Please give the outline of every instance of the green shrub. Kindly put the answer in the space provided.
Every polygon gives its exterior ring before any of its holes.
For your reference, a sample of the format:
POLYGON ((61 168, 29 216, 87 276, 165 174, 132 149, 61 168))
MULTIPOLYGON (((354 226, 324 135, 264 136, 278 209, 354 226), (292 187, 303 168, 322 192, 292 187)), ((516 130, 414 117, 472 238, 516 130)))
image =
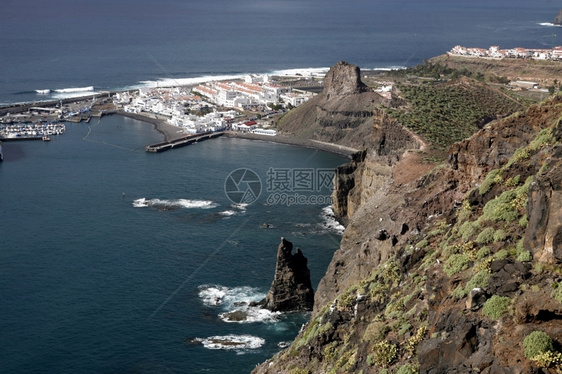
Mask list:
POLYGON ((478 235, 476 241, 477 243, 482 244, 487 244, 491 243, 494 239, 494 235, 495 231, 493 227, 488 227, 481 231, 478 235))
POLYGON ((517 258, 516 256, 517 261, 524 262, 532 261, 532 255, 530 251, 526 250, 525 249, 524 244, 524 240, 522 237, 518 242, 516 246, 516 252, 517 258))
POLYGON ((490 255, 491 252, 489 248, 485 246, 479 249, 476 255, 477 259, 482 259, 490 255))
POLYGON ((415 246, 415 247, 419 248, 423 248, 427 246, 428 244, 428 240, 424 239, 422 239, 422 240, 418 242, 415 246))
POLYGON ((477 272, 467 283, 464 287, 460 285, 452 292, 452 296, 458 299, 460 299, 468 295, 471 290, 475 288, 481 288, 485 289, 488 285, 491 274, 489 269, 485 268, 477 272))
POLYGON ((494 258, 499 260, 504 259, 509 257, 509 252, 506 248, 499 250, 494 256, 494 258))
POLYGON ((504 192, 498 197, 489 201, 483 208, 483 214, 480 219, 495 222, 503 221, 508 223, 514 221, 519 217, 519 213, 515 206, 511 204, 517 196, 516 190, 510 190, 504 192))
POLYGON ((499 319, 508 309, 511 302, 510 298, 494 295, 486 301, 482 309, 482 314, 492 319, 499 319))
POLYGON ((518 185, 520 181, 520 175, 518 175, 512 178, 508 178, 510 179, 506 180, 505 185, 508 187, 514 187, 518 185))
POLYGON ((562 368, 562 353, 553 351, 545 351, 547 352, 540 353, 534 356, 531 360, 535 362, 541 367, 549 368, 552 364, 558 368, 557 372, 560 373, 562 368))
POLYGON ((528 148, 532 151, 536 151, 544 147, 545 145, 550 143, 550 144, 554 143, 555 139, 552 132, 552 127, 551 127, 544 129, 539 132, 534 139, 528 146, 528 148))
POLYGON ((503 229, 499 229, 495 231, 493 235, 493 241, 495 242, 499 242, 505 240, 506 236, 507 236, 505 231, 503 229))
POLYGON ((559 302, 562 303, 562 286, 558 286, 552 291, 551 296, 552 297, 559 302))
POLYGON ((523 342, 524 352, 525 358, 532 359, 538 355, 553 350, 553 342, 551 338, 545 333, 541 331, 534 331, 525 337, 523 342))
POLYGON ((502 181, 501 169, 494 169, 489 172, 486 176, 479 188, 479 191, 480 195, 483 195, 490 190, 490 189, 494 184, 501 183, 502 181))
POLYGON ((458 234, 461 236, 464 241, 468 241, 471 237, 475 235, 479 232, 481 228, 480 224, 476 221, 467 221, 461 225, 458 230, 458 234))
POLYGON ((373 347, 374 360, 374 364, 380 367, 387 367, 395 360, 397 353, 397 346, 394 344, 385 340, 378 343, 373 347))
POLYGON ((470 261, 470 256, 466 253, 461 253, 457 254, 454 254, 449 257, 444 264, 444 268, 443 269, 448 276, 451 276, 467 268, 470 261))
POLYGON ((402 366, 396 371, 396 374, 414 374, 418 372, 417 368, 414 367, 409 364, 406 364, 402 366))
POLYGON ((466 199, 462 201, 462 206, 458 214, 458 222, 465 222, 471 216, 473 209, 473 207, 472 207, 467 199, 466 199))
POLYGON ((306 369, 296 368, 291 368, 289 372, 291 374, 310 374, 310 370, 306 369))
POLYGON ((529 262, 533 260, 533 257, 530 251, 523 251, 517 255, 516 260, 520 262, 529 262))
POLYGON ((518 223, 519 223, 520 227, 525 228, 528 226, 528 217, 526 213, 525 215, 521 217, 518 223))
POLYGON ((485 289, 489 284, 489 280, 491 276, 490 270, 488 269, 484 269, 475 274, 469 281, 466 286, 466 288, 468 292, 467 293, 471 290, 475 288, 481 288, 485 289))
POLYGON ((363 340, 374 342, 379 342, 383 340, 386 336, 389 330, 388 325, 384 322, 371 322, 367 327, 363 335, 363 340))

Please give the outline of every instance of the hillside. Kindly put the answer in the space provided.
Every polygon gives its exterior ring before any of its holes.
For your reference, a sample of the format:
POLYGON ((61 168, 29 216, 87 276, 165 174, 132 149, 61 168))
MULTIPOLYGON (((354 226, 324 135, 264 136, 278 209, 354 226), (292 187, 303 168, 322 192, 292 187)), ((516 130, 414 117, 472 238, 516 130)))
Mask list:
POLYGON ((430 59, 429 62, 433 64, 442 64, 448 67, 459 70, 465 69, 475 73, 480 73, 486 76, 504 77, 509 80, 529 80, 538 82, 545 86, 553 85, 555 79, 560 82, 562 75, 562 64, 558 61, 549 61, 514 59, 493 59, 473 58, 456 56, 442 55, 430 59))
POLYGON ((558 286, 562 280, 562 113, 562 96, 557 96, 522 113, 489 125, 470 138, 451 147, 449 162, 406 184, 395 184, 391 174, 383 186, 361 205, 352 217, 341 244, 316 294, 314 316, 290 347, 257 369, 255 373, 362 373, 470 373, 474 372, 497 373, 533 372, 538 367, 552 367, 543 373, 562 369, 562 294, 558 286), (529 341, 536 330, 545 333, 548 344, 544 347, 529 341))
MULTIPOLYGON (((487 123, 473 135, 450 146, 447 151, 447 162, 437 165, 427 163, 422 155, 433 144, 404 126, 383 108, 374 110, 366 150, 338 169, 334 197, 336 213, 348 221, 342 241, 316 291, 313 316, 291 345, 256 369, 256 373, 554 373, 562 371, 562 170, 562 96, 555 95, 544 102, 487 123)), ((400 102, 406 109, 411 103, 400 102)))

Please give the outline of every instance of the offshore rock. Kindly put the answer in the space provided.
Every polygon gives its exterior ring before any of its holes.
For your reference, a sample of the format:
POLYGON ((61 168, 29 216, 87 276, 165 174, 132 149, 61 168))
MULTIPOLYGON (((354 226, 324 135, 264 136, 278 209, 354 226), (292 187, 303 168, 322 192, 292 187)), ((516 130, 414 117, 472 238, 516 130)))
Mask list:
POLYGON ((299 248, 292 254, 293 244, 282 237, 278 248, 276 269, 274 279, 266 297, 256 305, 272 311, 278 311, 282 312, 293 311, 307 311, 312 310, 314 302, 314 292, 311 283, 310 276, 310 272, 307 265, 307 259, 299 248))
POLYGON ((562 8, 558 13, 556 17, 555 16, 554 24, 561 25, 562 25, 562 8))

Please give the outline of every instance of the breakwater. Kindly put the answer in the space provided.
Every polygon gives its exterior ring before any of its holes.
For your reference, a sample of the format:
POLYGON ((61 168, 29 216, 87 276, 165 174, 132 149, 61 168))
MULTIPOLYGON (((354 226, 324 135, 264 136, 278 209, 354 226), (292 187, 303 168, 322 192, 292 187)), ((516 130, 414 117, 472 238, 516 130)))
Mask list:
POLYGON ((175 148, 183 147, 196 142, 218 137, 223 135, 225 132, 209 132, 206 133, 190 135, 180 138, 168 141, 158 143, 146 146, 146 151, 152 153, 163 152, 175 148))

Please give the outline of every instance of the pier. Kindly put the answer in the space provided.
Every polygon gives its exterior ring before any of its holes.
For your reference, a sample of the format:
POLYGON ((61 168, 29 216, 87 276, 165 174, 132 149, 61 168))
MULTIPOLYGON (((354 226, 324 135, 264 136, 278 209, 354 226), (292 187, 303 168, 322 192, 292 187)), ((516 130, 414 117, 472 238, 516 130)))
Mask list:
POLYGON ((183 147, 196 142, 218 137, 224 135, 224 130, 219 132, 209 132, 198 134, 189 135, 184 137, 147 146, 145 151, 154 153, 159 152, 163 152, 175 148, 183 147))

